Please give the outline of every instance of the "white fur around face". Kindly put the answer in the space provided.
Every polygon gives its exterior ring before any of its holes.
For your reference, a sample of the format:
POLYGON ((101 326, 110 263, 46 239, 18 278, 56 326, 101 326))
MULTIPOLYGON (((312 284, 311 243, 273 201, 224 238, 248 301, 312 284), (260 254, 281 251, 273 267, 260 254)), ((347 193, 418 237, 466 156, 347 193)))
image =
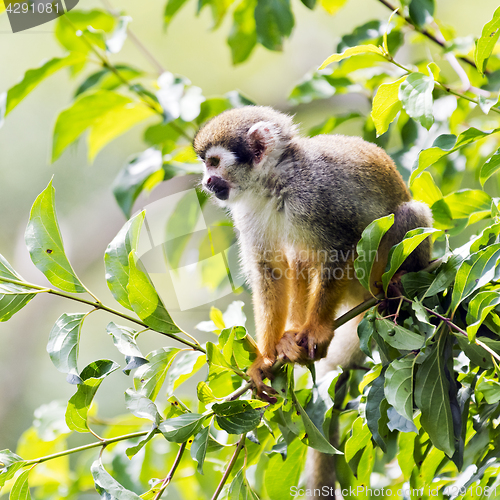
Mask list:
POLYGON ((234 153, 219 145, 213 146, 207 150, 205 157, 206 160, 205 165, 206 169, 214 170, 224 169, 236 163, 237 159, 234 153), (206 163, 211 157, 219 158, 220 162, 217 167, 212 167, 206 163))

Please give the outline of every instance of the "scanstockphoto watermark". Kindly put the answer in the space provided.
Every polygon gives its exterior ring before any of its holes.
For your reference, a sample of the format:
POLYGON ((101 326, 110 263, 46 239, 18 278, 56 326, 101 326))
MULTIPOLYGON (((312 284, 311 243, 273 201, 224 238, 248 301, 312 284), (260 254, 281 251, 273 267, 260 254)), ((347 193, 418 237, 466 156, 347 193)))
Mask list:
POLYGON ((432 486, 417 488, 404 487, 397 489, 392 489, 387 487, 373 488, 361 486, 338 489, 327 486, 315 489, 301 488, 294 486, 290 488, 290 495, 294 498, 311 498, 332 497, 334 493, 336 497, 358 497, 361 495, 369 495, 371 498, 382 497, 386 498, 394 495, 395 497, 416 498, 425 496, 436 497, 442 495, 453 498, 467 494, 478 497, 488 497, 493 496, 495 499, 497 495, 497 487, 475 485, 467 487, 463 486, 449 485, 447 486, 432 486))
POLYGON ((49 22, 62 16, 67 12, 75 8, 80 0, 26 0, 22 1, 0 0, 4 3, 6 12, 7 12, 12 32, 17 33, 25 31, 49 22))
POLYGON ((261 269, 267 277, 273 280, 288 279, 298 279, 311 283, 318 280, 341 280, 345 278, 349 280, 358 279, 365 279, 363 267, 355 270, 354 261, 363 262, 368 261, 374 263, 378 261, 378 250, 362 251, 357 251, 355 246, 345 250, 304 248, 297 251, 277 250, 268 249, 255 251, 252 260, 259 263, 261 269))

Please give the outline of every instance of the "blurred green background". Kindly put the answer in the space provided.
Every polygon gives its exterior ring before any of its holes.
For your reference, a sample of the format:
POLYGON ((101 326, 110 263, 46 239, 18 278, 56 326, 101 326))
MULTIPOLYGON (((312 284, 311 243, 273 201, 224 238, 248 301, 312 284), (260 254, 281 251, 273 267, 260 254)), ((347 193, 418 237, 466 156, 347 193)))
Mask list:
MULTIPOLYGON (((48 284, 44 276, 32 265, 24 243, 24 230, 32 203, 54 175, 59 220, 69 258, 82 280, 105 302, 113 302, 104 279, 103 255, 107 245, 125 221, 110 189, 113 180, 128 157, 145 149, 138 131, 134 129, 113 142, 100 153, 92 166, 87 163, 85 145, 81 142, 64 153, 55 164, 49 162, 53 126, 58 112, 69 104, 76 86, 67 73, 61 72, 41 83, 8 118, 0 132, 0 251, 24 278, 39 284, 48 284)), ((309 11, 297 0, 293 1, 296 23, 292 37, 285 42, 284 53, 273 53, 259 46, 247 63, 233 67, 225 40, 232 20, 227 16, 223 26, 217 31, 211 31, 211 17, 206 9, 196 18, 194 2, 189 2, 164 33, 162 18, 165 0, 114 0, 114 7, 124 11, 134 19, 130 27, 168 71, 186 76, 208 96, 219 95, 237 88, 259 104, 271 105, 283 110, 289 109, 286 98, 291 89, 306 72, 317 68, 322 61, 333 52, 339 37, 368 20, 388 17, 389 11, 375 0, 353 0, 332 18, 321 9, 309 11)), ((68 400, 75 388, 67 384, 63 374, 57 374, 45 350, 49 332, 57 317, 64 312, 85 311, 77 304, 49 296, 42 296, 28 305, 25 314, 17 315, 7 323, 0 323, 0 449, 14 447, 20 433, 31 424, 36 407, 55 399, 68 400)), ((0 16, 0 92, 6 90, 19 80, 27 69, 38 66, 43 60, 62 55, 53 37, 54 22, 24 32, 12 34, 6 14, 0 16)), ((436 17, 455 27, 458 36, 478 35, 499 3, 493 0, 439 0, 436 17)), ((82 335, 80 363, 81 368, 98 356, 116 359, 116 351, 104 327, 107 320, 100 312, 89 317, 82 335)), ((339 108, 367 110, 365 99, 341 95, 297 110, 297 121, 309 124, 339 108)), ((122 384, 123 391, 132 384, 126 376, 117 376, 104 385, 97 397, 101 416, 111 416, 126 411, 121 391, 116 390, 116 384, 122 384), (115 383, 113 391, 107 386, 115 383)), ((190 177, 173 179, 159 186, 147 200, 139 198, 136 208, 154 200, 194 185, 198 179, 190 177)), ((171 311, 182 327, 202 339, 204 334, 193 329, 195 323, 208 319, 210 304, 182 314, 171 311)), ((152 80, 154 71, 134 45, 127 41, 122 52, 110 60, 124 61, 145 69, 150 68, 152 80)), ((140 337, 143 353, 165 345, 164 339, 156 334, 140 337)), ((103 7, 99 1, 80 0, 78 8, 103 7)), ((234 297, 225 298, 214 305, 224 310, 234 297)), ((244 295, 236 298, 246 301, 245 313, 251 318, 250 300, 244 295)), ((398 57, 403 63, 408 56, 403 50, 398 57)), ((343 132, 358 133, 352 126, 343 132)))

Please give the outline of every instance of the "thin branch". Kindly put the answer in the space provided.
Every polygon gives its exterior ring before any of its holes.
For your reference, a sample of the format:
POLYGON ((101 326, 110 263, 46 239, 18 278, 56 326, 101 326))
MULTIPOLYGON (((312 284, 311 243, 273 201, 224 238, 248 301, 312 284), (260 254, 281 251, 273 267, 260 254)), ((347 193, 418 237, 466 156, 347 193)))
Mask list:
MULTIPOLYGON (((468 96, 463 93, 458 92, 452 89, 447 85, 443 83, 438 80, 434 80, 436 84, 440 86, 444 90, 449 93, 458 97, 469 101, 477 105, 480 105, 479 99, 475 99, 468 96)), ((404 66, 396 61, 393 56, 388 53, 383 53, 386 60, 403 70, 408 74, 412 74, 416 72, 404 66)), ((500 109, 493 106, 490 110, 500 114, 500 109)))
MULTIPOLYGON (((127 26, 127 31, 128 35, 133 42, 137 47, 156 69, 159 74, 163 74, 166 70, 154 55, 150 51, 140 40, 131 29, 127 26)), ((112 15, 116 18, 120 17, 119 11, 114 8, 108 0, 101 0, 101 2, 109 12, 112 15)))
POLYGON ((217 500, 218 497, 223 487, 226 482, 242 448, 243 448, 246 436, 247 433, 243 434, 231 459, 223 476, 221 481, 218 486, 211 500, 217 500))
POLYGON ((95 302, 68 293, 53 289, 39 286, 34 284, 11 279, 0 276, 0 282, 10 283, 59 296, 91 306, 95 309, 105 311, 122 318, 140 325, 145 328, 154 331, 186 345, 195 350, 206 353, 206 350, 198 343, 193 343, 187 340, 185 340, 172 333, 160 332, 149 327, 143 321, 123 313, 105 305, 100 302, 95 302))
POLYGON ((23 467, 25 467, 41 463, 58 458, 90 449, 101 447, 103 448, 111 444, 121 441, 132 439, 137 437, 141 437, 147 435, 151 431, 142 431, 128 434, 108 439, 104 439, 100 441, 63 451, 42 457, 26 461, 23 467))
MULTIPOLYGON (((446 43, 440 40, 429 32, 428 30, 418 28, 409 17, 405 17, 399 10, 395 13, 402 18, 416 31, 420 33, 444 49, 447 49, 446 43)), ((477 66, 472 60, 465 56, 458 56, 459 59, 473 67, 477 70, 477 66)), ((386 0, 377 0, 393 12, 395 8, 391 3, 386 0)), ((485 74, 489 74, 489 72, 485 70, 485 74)))
POLYGON ((164 492, 168 485, 171 481, 178 466, 180 462, 185 449, 188 442, 185 442, 181 445, 173 464, 173 465, 170 471, 162 483, 161 487, 155 495, 153 500, 159 500, 164 492))
MULTIPOLYGON (((448 326, 449 328, 454 330, 468 338, 468 333, 459 327, 448 318, 438 313, 427 307, 422 305, 423 308, 432 315, 436 316, 438 318, 448 326)), ((500 356, 483 342, 476 338, 475 340, 475 344, 483 348, 495 358, 500 362, 500 356)), ((415 302, 405 297, 402 299, 410 303, 415 302)))

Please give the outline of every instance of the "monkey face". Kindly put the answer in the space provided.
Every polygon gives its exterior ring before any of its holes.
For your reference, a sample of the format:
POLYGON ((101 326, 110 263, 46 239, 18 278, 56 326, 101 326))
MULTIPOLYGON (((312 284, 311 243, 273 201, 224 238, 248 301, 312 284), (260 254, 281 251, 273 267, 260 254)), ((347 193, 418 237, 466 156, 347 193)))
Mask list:
POLYGON ((239 186, 237 173, 238 167, 238 160, 236 155, 222 146, 212 146, 206 151, 204 161, 205 171, 202 183, 203 187, 220 201, 224 201, 228 200, 232 190, 239 186))
POLYGON ((269 108, 263 107, 249 106, 228 111, 214 118, 201 128, 194 140, 194 149, 204 164, 205 172, 202 183, 203 187, 217 198, 222 206, 232 205, 243 191, 259 189, 259 185, 270 175, 274 175, 272 171, 294 132, 294 127, 290 118, 269 108))

